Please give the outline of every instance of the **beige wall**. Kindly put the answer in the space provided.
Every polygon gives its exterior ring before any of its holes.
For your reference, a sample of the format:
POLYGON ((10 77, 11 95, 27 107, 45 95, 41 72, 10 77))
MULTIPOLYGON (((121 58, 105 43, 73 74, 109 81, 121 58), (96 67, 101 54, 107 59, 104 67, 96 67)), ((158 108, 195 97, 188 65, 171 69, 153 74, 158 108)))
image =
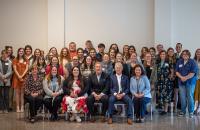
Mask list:
POLYGON ((95 47, 97 48, 98 43, 102 42, 106 44, 107 48, 109 48, 110 44, 114 43, 118 44, 121 49, 124 44, 134 45, 137 49, 139 53, 142 46, 147 46, 149 47, 154 45, 154 0, 65 0, 66 10, 65 9, 66 16, 66 22, 65 20, 66 28, 66 33, 65 37, 66 39, 66 43, 73 41, 77 43, 79 47, 84 47, 85 40, 92 40, 95 47))
POLYGON ((46 52, 47 48, 47 40, 48 28, 47 30, 48 24, 47 26, 48 20, 48 3, 47 5, 48 0, 0 0, 0 46, 1 44, 0 51, 5 45, 9 45, 8 44, 13 46, 15 50, 20 47, 24 47, 25 44, 29 44, 32 45, 33 49, 37 48, 41 48, 45 50, 46 52))

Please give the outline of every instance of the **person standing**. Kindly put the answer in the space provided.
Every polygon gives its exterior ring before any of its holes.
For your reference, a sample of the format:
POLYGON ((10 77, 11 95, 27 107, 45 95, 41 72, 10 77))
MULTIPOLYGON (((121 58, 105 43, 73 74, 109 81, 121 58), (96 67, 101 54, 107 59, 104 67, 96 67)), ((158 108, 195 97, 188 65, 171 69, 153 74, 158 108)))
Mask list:
POLYGON ((192 60, 190 57, 191 57, 191 54, 189 50, 184 50, 181 55, 183 57, 177 61, 176 68, 176 75, 178 78, 179 85, 179 89, 181 101, 181 111, 179 114, 179 116, 185 116, 186 112, 186 109, 188 103, 188 110, 190 119, 191 118, 193 118, 194 106, 194 95, 195 87, 197 79, 197 74, 198 68, 196 63, 193 58, 192 60))
POLYGON ((5 112, 3 113, 8 113, 9 109, 9 90, 11 85, 12 69, 12 63, 8 58, 8 56, 6 50, 2 50, 1 54, 0 65, 0 113, 5 112))

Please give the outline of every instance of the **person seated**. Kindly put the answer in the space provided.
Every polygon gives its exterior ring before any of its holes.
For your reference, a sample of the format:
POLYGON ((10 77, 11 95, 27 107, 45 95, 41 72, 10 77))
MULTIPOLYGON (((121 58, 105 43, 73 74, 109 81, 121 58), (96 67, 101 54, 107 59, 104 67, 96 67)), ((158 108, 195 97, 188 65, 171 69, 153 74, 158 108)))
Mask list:
POLYGON ((114 103, 117 101, 122 101, 126 103, 127 105, 127 123, 130 125, 132 125, 133 110, 132 109, 132 101, 130 97, 128 95, 130 91, 130 86, 128 76, 122 74, 123 68, 123 66, 121 62, 116 62, 115 65, 115 70, 116 74, 112 75, 110 78, 110 89, 111 95, 109 99, 108 113, 109 115, 108 124, 112 124, 112 118, 114 107, 114 103))
POLYGON ((148 102, 149 103, 151 99, 150 87, 150 83, 148 78, 145 74, 143 69, 141 65, 137 64, 133 69, 133 76, 131 77, 130 84, 130 91, 133 97, 134 109, 136 116, 136 122, 144 122, 144 118, 146 110, 146 106, 148 102))
POLYGON ((108 75, 104 72, 102 72, 102 66, 100 62, 96 62, 95 65, 95 72, 90 75, 89 78, 88 82, 91 93, 91 94, 87 99, 87 104, 89 111, 89 112, 91 116, 91 120, 89 121, 93 122, 95 121, 94 116, 95 115, 94 110, 94 105, 95 101, 101 102, 102 104, 102 116, 103 114, 102 122, 105 122, 106 113, 108 106, 108 96, 109 82, 110 80, 109 75, 108 75))
POLYGON ((32 66, 32 68, 30 70, 31 73, 27 75, 27 76, 24 83, 24 92, 25 96, 24 94, 25 102, 26 100, 29 104, 30 118, 30 122, 34 123, 35 122, 35 118, 37 114, 37 111, 42 104, 43 100, 43 86, 42 82, 43 80, 43 76, 39 74, 39 70, 38 70, 37 66, 32 66))
POLYGON ((47 75, 43 81, 43 88, 45 92, 44 100, 44 104, 47 109, 48 109, 51 114, 51 116, 50 120, 54 121, 58 119, 58 115, 57 112, 59 108, 62 101, 63 93, 62 85, 63 85, 64 78, 58 74, 58 70, 57 67, 53 66, 51 69, 50 73, 47 75))
POLYGON ((81 119, 79 115, 77 114, 82 113, 88 113, 88 111, 86 103, 86 99, 88 95, 87 92, 88 92, 88 88, 84 82, 83 77, 82 79, 81 73, 79 68, 75 66, 75 67, 72 68, 72 73, 69 77, 69 78, 64 81, 63 85, 64 95, 65 95, 62 102, 62 108, 64 112, 67 112, 71 114, 70 119, 70 121, 72 121, 76 120, 77 122, 81 122, 81 119))

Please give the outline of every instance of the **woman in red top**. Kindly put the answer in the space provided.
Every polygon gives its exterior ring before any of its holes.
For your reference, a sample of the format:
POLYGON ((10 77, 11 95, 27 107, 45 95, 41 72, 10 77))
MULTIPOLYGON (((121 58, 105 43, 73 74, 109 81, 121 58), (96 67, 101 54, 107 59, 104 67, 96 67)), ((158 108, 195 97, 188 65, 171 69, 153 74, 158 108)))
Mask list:
POLYGON ((57 67, 58 71, 58 74, 62 76, 64 76, 64 71, 63 66, 59 64, 59 60, 57 56, 56 58, 55 55, 51 60, 50 64, 48 65, 47 66, 45 72, 46 70, 46 75, 48 75, 50 73, 51 69, 52 65, 53 66, 57 67))
POLYGON ((23 48, 19 48, 17 52, 17 56, 13 61, 13 67, 14 73, 13 77, 12 86, 16 91, 16 112, 23 112, 24 110, 24 84, 23 86, 24 82, 24 79, 26 74, 28 70, 28 66, 29 64, 24 55, 24 50, 23 48), (20 102, 21 104, 21 109, 20 106, 20 102))

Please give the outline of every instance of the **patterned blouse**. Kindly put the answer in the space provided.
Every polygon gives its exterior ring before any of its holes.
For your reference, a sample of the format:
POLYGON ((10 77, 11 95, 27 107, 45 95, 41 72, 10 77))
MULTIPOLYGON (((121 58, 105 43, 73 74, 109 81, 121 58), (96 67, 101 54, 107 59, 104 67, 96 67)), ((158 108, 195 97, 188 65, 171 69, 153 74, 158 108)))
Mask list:
POLYGON ((30 95, 32 92, 37 93, 40 95, 43 94, 43 83, 42 85, 43 81, 43 76, 42 75, 38 75, 38 77, 36 81, 34 79, 32 75, 33 74, 31 74, 27 75, 27 76, 24 83, 25 95, 30 95))

